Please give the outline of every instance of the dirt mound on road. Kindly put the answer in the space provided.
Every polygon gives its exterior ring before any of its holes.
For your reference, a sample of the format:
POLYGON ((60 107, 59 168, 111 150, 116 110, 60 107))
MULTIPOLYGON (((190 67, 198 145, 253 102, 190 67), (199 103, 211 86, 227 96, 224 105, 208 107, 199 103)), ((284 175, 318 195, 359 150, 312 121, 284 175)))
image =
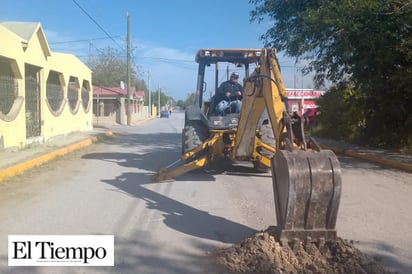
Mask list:
POLYGON ((349 242, 339 238, 335 243, 327 243, 322 246, 312 243, 306 243, 298 242, 292 247, 282 247, 269 232, 269 229, 246 239, 238 245, 222 249, 217 250, 215 254, 218 262, 221 265, 228 271, 235 273, 321 273, 371 273, 375 274, 390 273, 387 269, 374 259, 358 250, 349 242))

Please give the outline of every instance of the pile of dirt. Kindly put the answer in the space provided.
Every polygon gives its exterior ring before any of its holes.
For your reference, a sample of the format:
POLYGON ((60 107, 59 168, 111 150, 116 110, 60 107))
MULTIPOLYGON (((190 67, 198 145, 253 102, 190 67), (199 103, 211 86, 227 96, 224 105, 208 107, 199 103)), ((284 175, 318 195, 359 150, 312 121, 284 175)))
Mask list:
POLYGON ((273 237, 270 229, 256 234, 246 239, 242 243, 226 248, 216 250, 215 255, 218 263, 228 271, 235 273, 323 273, 371 273, 376 274, 391 273, 377 261, 355 248, 352 243, 339 238, 333 243, 328 242, 323 244, 315 243, 296 242, 288 247, 283 247, 273 237))

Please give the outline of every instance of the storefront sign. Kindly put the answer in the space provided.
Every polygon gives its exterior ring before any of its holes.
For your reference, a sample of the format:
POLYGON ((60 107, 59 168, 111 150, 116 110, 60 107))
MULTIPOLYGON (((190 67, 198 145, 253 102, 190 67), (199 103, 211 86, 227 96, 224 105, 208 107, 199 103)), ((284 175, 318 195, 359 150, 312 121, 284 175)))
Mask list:
POLYGON ((310 90, 286 90, 289 99, 304 99, 317 98, 323 95, 324 95, 324 91, 310 90))

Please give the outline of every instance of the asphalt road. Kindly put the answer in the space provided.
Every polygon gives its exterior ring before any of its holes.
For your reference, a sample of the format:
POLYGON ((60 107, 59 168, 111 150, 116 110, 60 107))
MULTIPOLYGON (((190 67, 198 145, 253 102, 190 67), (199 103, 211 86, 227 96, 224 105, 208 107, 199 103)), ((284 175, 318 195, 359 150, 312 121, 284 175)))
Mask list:
MULTIPOLYGON (((185 115, 174 112, 170 118, 155 119, 137 127, 116 126, 112 128, 115 136, 100 143, 72 153, 6 181, 0 184, 0 273, 220 273, 207 254, 213 249, 239 242, 256 231, 263 230, 276 223, 270 174, 252 174, 250 165, 242 163, 236 164, 225 172, 210 170, 187 174, 170 183, 154 183, 151 178, 159 167, 166 166, 180 157, 180 137, 185 115), (115 236, 115 267, 7 267, 7 236, 11 234, 34 235, 38 234, 75 235, 106 234, 115 236)), ((412 175, 404 172, 387 169, 350 158, 340 158, 343 177, 343 190, 337 225, 338 233, 342 238, 353 240, 360 249, 382 260, 384 264, 401 273, 412 273, 412 236, 410 232, 412 221, 410 197, 412 193, 412 175)))

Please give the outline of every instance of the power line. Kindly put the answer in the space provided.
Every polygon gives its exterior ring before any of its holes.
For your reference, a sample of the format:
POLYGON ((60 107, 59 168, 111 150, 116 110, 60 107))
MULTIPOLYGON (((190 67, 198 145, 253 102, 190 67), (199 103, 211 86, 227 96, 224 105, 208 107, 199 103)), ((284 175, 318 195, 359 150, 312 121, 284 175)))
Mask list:
POLYGON ((76 0, 72 0, 90 19, 107 35, 107 37, 111 39, 117 46, 123 50, 124 50, 114 39, 98 22, 84 9, 78 4, 76 0))
MULTIPOLYGON (((88 42, 92 41, 97 40, 112 39, 109 37, 101 37, 97 38, 83 39, 67 41, 54 42, 50 42, 47 44, 53 45, 60 44, 71 43, 84 42, 88 42)), ((119 36, 111 36, 114 38, 118 38, 123 36, 117 35, 119 36)))
POLYGON ((179 62, 188 62, 193 63, 193 60, 181 59, 166 58, 158 57, 144 56, 140 57, 146 59, 151 59, 164 61, 179 62))
POLYGON ((106 53, 104 51, 98 48, 92 43, 88 44, 91 46, 89 47, 94 47, 97 51, 104 55, 106 53))

